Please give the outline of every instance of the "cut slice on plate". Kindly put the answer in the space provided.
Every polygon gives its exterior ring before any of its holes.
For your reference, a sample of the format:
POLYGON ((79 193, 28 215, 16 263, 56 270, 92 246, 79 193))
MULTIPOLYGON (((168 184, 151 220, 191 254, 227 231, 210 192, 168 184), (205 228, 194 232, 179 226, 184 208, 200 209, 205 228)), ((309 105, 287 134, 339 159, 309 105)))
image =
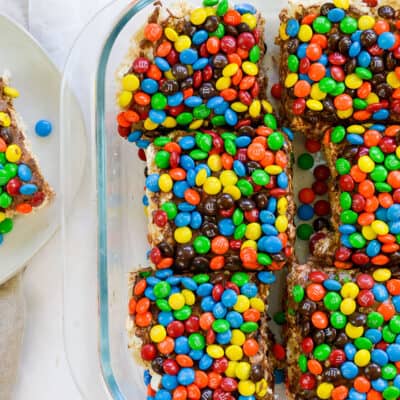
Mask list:
POLYGON ((327 127, 334 124, 388 121, 398 121, 400 117, 400 81, 398 77, 399 39, 399 30, 397 20, 398 10, 394 9, 393 3, 376 8, 369 8, 362 0, 325 2, 326 1, 306 2, 312 6, 297 3, 282 11, 280 33, 277 41, 281 48, 280 77, 283 89, 282 100, 282 109, 293 129, 312 138, 320 138, 327 127))
POLYGON ((288 394, 290 398, 299 400, 312 399, 346 399, 354 398, 399 399, 400 393, 398 367, 400 359, 399 335, 400 331, 400 271, 398 267, 392 270, 385 268, 363 271, 339 271, 333 268, 321 270, 317 265, 310 264, 294 267, 288 277, 288 325, 286 333, 287 339, 288 394))
POLYGON ((295 231, 293 224, 294 206, 292 184, 291 157, 291 144, 285 133, 277 128, 275 118, 270 114, 264 119, 270 124, 253 127, 248 123, 235 130, 229 131, 221 129, 192 132, 177 131, 169 136, 156 139, 147 149, 147 166, 146 189, 148 201, 150 255, 150 260, 158 269, 173 268, 175 272, 195 272, 211 270, 247 270, 281 269, 292 256, 295 231))
POLYGON ((13 99, 18 96, 18 91, 9 86, 7 75, 0 78, 0 220, 6 218, 12 217, 17 214, 28 214, 35 210, 45 206, 47 202, 51 200, 54 195, 53 191, 42 175, 38 162, 35 157, 31 152, 27 139, 24 132, 24 126, 20 117, 14 108, 13 99))
POLYGON ((161 392, 158 398, 202 398, 207 399, 222 398, 228 400, 240 398, 273 399, 273 386, 272 362, 270 357, 271 339, 267 323, 267 298, 270 287, 257 279, 257 274, 240 272, 236 273, 222 272, 192 275, 174 275, 171 269, 153 272, 148 269, 131 274, 132 290, 129 305, 130 315, 128 321, 128 328, 130 335, 130 348, 136 360, 149 369, 153 378, 149 388, 151 393, 161 392))

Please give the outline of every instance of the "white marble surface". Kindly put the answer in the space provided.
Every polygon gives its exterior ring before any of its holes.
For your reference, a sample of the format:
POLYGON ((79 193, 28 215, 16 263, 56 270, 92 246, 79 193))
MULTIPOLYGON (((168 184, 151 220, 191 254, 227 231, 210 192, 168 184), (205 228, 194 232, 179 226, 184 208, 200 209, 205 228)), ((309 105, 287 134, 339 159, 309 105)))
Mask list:
MULTIPOLYGON (((58 233, 30 262, 23 275, 23 280, 26 309, 26 319, 23 345, 17 384, 14 397, 17 400, 54 400, 74 400, 80 398, 70 375, 63 348, 62 323, 63 300, 62 287, 62 267, 60 259, 60 234, 58 233)), ((10 16, 26 27, 43 46, 61 70, 63 67, 70 48, 74 40, 87 21, 99 9, 106 4, 108 0, 0 0, 0 8, 2 12, 10 16)))

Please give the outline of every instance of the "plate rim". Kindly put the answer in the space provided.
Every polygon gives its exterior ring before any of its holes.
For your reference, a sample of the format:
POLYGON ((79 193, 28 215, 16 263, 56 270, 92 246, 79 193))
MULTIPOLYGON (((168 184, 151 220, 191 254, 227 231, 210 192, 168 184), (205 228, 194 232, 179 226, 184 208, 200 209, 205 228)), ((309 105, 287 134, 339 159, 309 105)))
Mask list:
MULTIPOLYGON (((62 73, 58 67, 41 44, 22 24, 3 12, 0 11, 0 19, 6 20, 6 23, 10 24, 17 28, 25 37, 29 39, 36 49, 47 59, 49 66, 56 74, 61 87, 62 77, 62 73)), ((8 281, 27 266, 30 261, 55 235, 60 230, 61 222, 59 217, 52 228, 49 228, 49 234, 44 239, 40 240, 38 246, 36 246, 33 252, 27 256, 27 258, 19 265, 7 271, 3 274, 0 268, 0 285, 8 281)), ((58 115, 58 120, 61 118, 58 115)), ((59 153, 59 146, 57 146, 59 153)), ((55 196, 59 195, 57 192, 55 196)), ((59 98, 57 100, 59 104, 59 98)))

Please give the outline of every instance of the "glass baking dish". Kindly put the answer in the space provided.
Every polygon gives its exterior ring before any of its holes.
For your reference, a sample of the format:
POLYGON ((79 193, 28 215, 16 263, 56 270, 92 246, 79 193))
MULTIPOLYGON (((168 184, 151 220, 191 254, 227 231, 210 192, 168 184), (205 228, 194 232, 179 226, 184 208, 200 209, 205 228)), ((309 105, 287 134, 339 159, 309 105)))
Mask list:
MULTIPOLYGON (((99 12, 88 24, 76 41, 66 64, 61 95, 61 162, 64 280, 64 339, 66 354, 73 378, 84 399, 99 400, 111 398, 118 400, 137 400, 146 398, 144 385, 142 381, 143 369, 137 366, 128 350, 128 338, 125 330, 128 296, 128 273, 142 265, 146 265, 146 252, 148 248, 146 237, 146 219, 143 211, 142 200, 144 183, 143 164, 137 157, 137 151, 133 144, 121 139, 117 133, 115 120, 118 110, 116 103, 117 84, 116 73, 133 44, 132 37, 142 27, 153 8, 151 0, 130 1, 126 0, 116 0, 99 12), (78 195, 73 199, 70 190, 76 177, 69 173, 71 169, 69 154, 80 144, 73 140, 74 121, 69 118, 75 95, 82 108, 85 125, 86 167, 78 195)), ((286 6, 286 1, 246 0, 252 2, 263 14, 266 19, 265 39, 268 46, 266 61, 269 68, 269 79, 272 83, 277 81, 277 61, 278 50, 274 43, 279 23, 278 15, 282 7, 286 6)), ((279 275, 278 282, 273 288, 270 304, 271 314, 280 309, 284 273, 279 275)), ((298 181, 305 182, 311 179, 308 172, 304 176, 295 168, 298 181)), ((200 6, 201 0, 192 0, 184 3, 200 6)), ((176 1, 167 0, 163 4, 175 7, 176 1)), ((284 397, 284 390, 281 384, 279 399, 284 397)))

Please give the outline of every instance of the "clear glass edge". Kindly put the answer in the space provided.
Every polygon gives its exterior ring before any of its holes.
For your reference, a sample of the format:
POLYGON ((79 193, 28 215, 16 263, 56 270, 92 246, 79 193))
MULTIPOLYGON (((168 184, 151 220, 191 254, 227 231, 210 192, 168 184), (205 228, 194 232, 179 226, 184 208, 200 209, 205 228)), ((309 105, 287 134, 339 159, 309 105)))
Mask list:
MULTIPOLYGON (((109 394, 115 400, 127 400, 119 386, 113 372, 111 352, 109 337, 109 303, 107 243, 107 215, 106 196, 107 190, 106 167, 107 151, 105 137, 106 133, 105 124, 105 79, 107 66, 111 50, 118 36, 130 19, 146 7, 154 2, 154 0, 139 0, 127 5, 127 9, 122 11, 101 49, 96 78, 94 98, 96 103, 91 107, 95 112, 95 118, 91 121, 90 130, 95 130, 96 151, 90 155, 97 160, 90 160, 90 164, 94 167, 93 176, 97 173, 97 177, 93 178, 97 186, 97 214, 98 230, 97 234, 98 244, 97 252, 98 258, 98 269, 97 273, 98 283, 99 341, 99 355, 102 377, 109 394)), ((83 398, 86 397, 75 376, 71 365, 68 361, 71 374, 77 387, 83 398)), ((101 10, 89 21, 88 25, 116 2, 112 1, 101 10)), ((63 78, 62 91, 67 84, 63 78)), ((65 237, 65 232, 63 228, 62 233, 64 243, 65 237)), ((63 215, 63 225, 65 222, 65 215, 63 215)), ((61 162, 64 157, 61 153, 61 162)), ((86 26, 81 33, 85 32, 86 26)), ((79 40, 80 34, 75 42, 79 40)), ((62 109, 62 99, 60 108, 62 109)), ((65 211, 63 205, 61 209, 65 211)))
MULTIPOLYGON (((106 151, 105 137, 106 133, 105 124, 105 75, 110 52, 119 34, 132 17, 155 0, 130 1, 128 0, 119 14, 113 27, 108 35, 104 45, 100 47, 100 60, 97 71, 96 78, 93 83, 94 93, 90 98, 90 111, 95 117, 90 119, 86 125, 88 141, 96 144, 96 148, 87 150, 87 161, 90 166, 92 182, 97 186, 97 237, 98 241, 97 246, 98 267, 97 271, 98 333, 98 355, 100 363, 101 377, 105 390, 104 394, 111 397, 115 400, 126 400, 118 384, 113 371, 109 335, 109 300, 107 252, 107 236, 106 175, 106 151), (93 132, 95 136, 92 140, 93 132)), ((74 41, 62 70, 63 74, 60 87, 60 100, 59 104, 60 118, 65 118, 64 111, 66 105, 65 92, 69 93, 70 87, 67 72, 75 47, 85 33, 97 19, 111 7, 115 5, 116 1, 112 0, 93 15, 74 41)), ((63 312, 63 341, 66 359, 71 377, 82 399, 87 399, 89 394, 76 375, 74 368, 69 357, 65 328, 66 324, 65 315, 63 312)), ((62 192, 60 209, 61 217, 61 232, 62 252, 65 256, 65 246, 67 242, 67 219, 65 193, 66 188, 62 185, 60 192, 62 192)), ((61 135, 60 142, 60 181, 64 182, 65 176, 63 167, 66 162, 66 155, 61 151, 66 142, 66 133, 64 124, 60 124, 61 135)), ((63 257, 63 277, 68 268, 66 257, 63 257)), ((65 278, 63 278, 63 308, 65 311, 65 278)))
POLYGON ((105 124, 105 80, 107 64, 113 45, 119 34, 130 19, 147 6, 154 2, 151 0, 139 0, 125 12, 115 25, 108 37, 104 45, 100 56, 99 65, 97 73, 96 97, 96 122, 95 126, 96 132, 97 162, 97 183, 98 205, 98 269, 99 311, 100 315, 99 324, 99 346, 101 367, 103 374, 103 378, 112 397, 116 400, 126 400, 120 389, 113 372, 109 339, 109 314, 108 271, 107 267, 108 263, 107 254, 107 216, 106 195, 107 191, 106 168, 106 152, 105 137, 106 133, 105 124))

